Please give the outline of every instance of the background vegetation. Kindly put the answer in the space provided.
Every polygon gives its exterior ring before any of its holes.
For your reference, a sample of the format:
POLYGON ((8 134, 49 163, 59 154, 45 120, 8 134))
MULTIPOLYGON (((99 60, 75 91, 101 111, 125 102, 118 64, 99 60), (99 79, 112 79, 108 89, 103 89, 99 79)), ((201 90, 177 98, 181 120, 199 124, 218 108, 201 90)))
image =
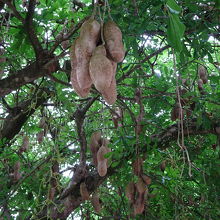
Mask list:
MULTIPOLYGON (((177 1, 171 0, 109 0, 111 18, 119 25, 122 31, 126 54, 124 61, 118 64, 117 73, 117 102, 112 106, 107 105, 94 87, 87 99, 80 99, 70 85, 70 72, 69 47, 78 35, 82 23, 93 13, 94 1, 84 0, 28 0, 0 0, 0 119, 0 213, 1 219, 161 219, 220 219, 220 160, 219 156, 220 98, 220 55, 219 51, 220 29, 220 1, 190 0, 177 1), (134 216, 132 209, 125 195, 125 187, 131 181, 138 181, 132 170, 132 162, 139 156, 144 158, 143 172, 151 178, 145 205, 145 211, 140 215, 134 216), (89 147, 90 137, 94 131, 101 131, 103 136, 109 139, 112 152, 108 154, 110 165, 106 177, 99 176, 92 162, 89 147), (82 201, 79 189, 80 182, 85 182, 90 193, 98 192, 102 206, 101 213, 96 213, 89 201, 82 201), (208 83, 203 86, 203 90, 198 89, 198 68, 202 65, 207 69, 208 83), (175 110, 183 112, 182 117, 175 117, 175 110), (121 117, 117 113, 118 107, 123 113, 121 117), (55 189, 53 199, 51 195, 51 188, 55 189)), ((105 13, 104 22, 109 19, 105 0, 98 0, 101 14, 105 13)), ((101 21, 98 13, 96 18, 101 21)))

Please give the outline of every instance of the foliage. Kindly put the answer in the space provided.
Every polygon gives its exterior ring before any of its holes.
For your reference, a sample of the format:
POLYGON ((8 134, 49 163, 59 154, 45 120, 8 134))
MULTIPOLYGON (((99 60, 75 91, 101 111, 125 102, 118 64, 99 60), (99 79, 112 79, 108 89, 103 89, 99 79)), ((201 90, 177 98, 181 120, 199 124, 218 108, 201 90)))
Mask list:
POLYGON ((219 9, 219 0, 212 1, 202 0, 191 1, 159 0, 135 0, 131 1, 119 0, 99 1, 100 13, 95 14, 97 19, 107 21, 110 15, 119 26, 122 32, 126 53, 125 59, 117 66, 117 102, 109 107, 94 87, 88 98, 82 99, 75 93, 70 84, 70 75, 69 48, 79 34, 80 28, 84 20, 94 12, 94 1, 44 0, 16 1, 0 0, 1 21, 0 44, 0 188, 0 219, 101 219, 105 217, 111 219, 220 219, 219 197, 220 193, 220 150, 219 146, 220 108, 220 96, 219 9), (148 187, 148 192, 145 204, 145 210, 142 214, 134 216, 132 207, 125 195, 125 187, 132 181, 137 182, 138 178, 133 174, 132 163, 139 156, 144 158, 143 172, 151 178, 152 182, 148 187), (100 178, 94 166, 89 146, 91 134, 96 131, 102 131, 102 136, 109 139, 112 152, 106 155, 110 164, 107 176, 100 178), (82 201, 79 188, 84 180, 90 193, 99 192, 102 208, 100 213, 95 212, 90 201, 82 201), (208 83, 203 85, 203 90, 198 89, 198 68, 202 65, 207 69, 208 83), (185 114, 172 120, 171 115, 178 103, 185 114), (14 178, 15 168, 20 162, 19 179, 14 178), (29 137, 29 145, 24 149, 24 137, 29 137), (115 112, 118 107, 123 113, 120 118, 115 112), (51 198, 51 188, 55 188, 55 195, 51 198), (86 174, 78 172, 81 168, 86 170, 86 174), (112 120, 116 115, 118 126, 112 120), (144 111, 144 116, 139 120, 140 116, 144 111), (109 2, 110 9, 105 5, 109 2))

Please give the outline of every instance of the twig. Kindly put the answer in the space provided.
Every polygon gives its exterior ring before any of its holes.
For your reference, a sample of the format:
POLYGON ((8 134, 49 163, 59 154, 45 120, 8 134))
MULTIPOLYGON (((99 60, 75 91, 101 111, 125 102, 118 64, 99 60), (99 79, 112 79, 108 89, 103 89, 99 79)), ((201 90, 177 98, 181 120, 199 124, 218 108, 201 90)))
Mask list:
POLYGON ((25 20, 25 26, 28 36, 30 39, 30 41, 34 49, 37 60, 38 59, 40 55, 43 51, 43 49, 40 43, 39 39, 38 39, 34 29, 33 20, 34 13, 36 2, 37 1, 31 0, 33 1, 29 1, 28 7, 28 11, 25 20))
POLYGON ((19 13, 15 7, 12 3, 12 1, 10 0, 2 0, 2 2, 7 4, 8 6, 12 11, 15 16, 16 17, 21 21, 23 22, 21 23, 24 23, 24 19, 19 13))
POLYGON ((126 78, 137 69, 140 68, 142 63, 144 63, 153 57, 167 49, 171 47, 168 45, 167 45, 163 47, 149 55, 144 58, 140 63, 136 65, 132 68, 125 74, 118 79, 117 82, 118 83, 120 82, 126 78))
POLYGON ((71 84, 58 79, 51 74, 47 74, 46 76, 47 76, 52 80, 55 82, 59 83, 68 87, 71 87, 71 84))

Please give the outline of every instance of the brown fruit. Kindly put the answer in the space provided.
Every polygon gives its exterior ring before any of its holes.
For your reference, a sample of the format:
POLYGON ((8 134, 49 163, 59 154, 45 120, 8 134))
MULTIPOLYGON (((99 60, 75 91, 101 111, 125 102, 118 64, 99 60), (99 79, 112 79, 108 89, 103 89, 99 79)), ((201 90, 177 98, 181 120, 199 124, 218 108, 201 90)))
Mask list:
POLYGON ((92 153, 93 151, 94 147, 95 149, 100 147, 102 139, 101 138, 101 132, 99 131, 97 131, 93 133, 90 140, 90 146, 92 153))
POLYGON ((44 137, 44 130, 41 130, 41 131, 37 133, 37 140, 40 145, 43 141, 44 137))
POLYGON ((205 85, 208 81, 207 75, 207 71, 205 67, 201 65, 199 65, 198 70, 198 74, 200 78, 200 80, 201 78, 203 82, 205 85))
POLYGON ((144 193, 146 190, 146 185, 144 181, 143 182, 142 178, 139 178, 137 184, 136 182, 135 186, 137 190, 140 194, 144 193))
POLYGON ((197 84, 198 82, 198 88, 200 91, 203 90, 203 80, 202 79, 198 79, 197 84))
POLYGON ((22 145, 19 150, 19 154, 20 153, 26 152, 29 147, 29 140, 28 136, 24 136, 23 139, 22 145))
POLYGON ((135 195, 135 186, 134 182, 130 182, 127 186, 125 190, 126 197, 128 198, 131 203, 134 203, 135 195))
MULTIPOLYGON (((79 38, 78 38, 75 43, 75 49, 76 65, 76 69, 75 67, 76 72, 76 76, 78 84, 81 89, 87 89, 91 87, 92 83, 92 81, 89 72, 89 63, 91 56, 91 55, 87 46, 89 47, 91 46, 89 46, 79 38)), ((94 48, 92 49, 95 49, 95 45, 94 43, 94 48)), ((89 42, 89 39, 88 40, 89 42)))
POLYGON ((91 137, 90 142, 90 149, 92 153, 93 161, 94 164, 97 168, 98 163, 97 158, 97 153, 100 147, 101 143, 101 132, 94 132, 91 137))
POLYGON ((114 122, 114 126, 117 130, 118 126, 118 118, 113 115, 112 118, 113 124, 114 122))
POLYGON ((182 111, 180 107, 179 103, 176 103, 171 112, 171 120, 174 121, 181 118, 181 111, 182 111))
MULTIPOLYGON (((108 146, 109 144, 109 140, 105 138, 103 138, 102 141, 102 145, 105 146, 106 150, 107 153, 111 152, 111 150, 108 146)), ((107 159, 107 167, 111 166, 110 165, 109 160, 108 158, 104 158, 107 159)))
POLYGON ((92 18, 89 19, 83 23, 82 28, 81 26, 80 36, 75 43, 75 53, 77 65, 76 66, 76 71, 77 81, 79 85, 79 87, 83 89, 87 89, 91 87, 92 83, 92 81, 89 72, 89 62, 93 52, 100 37, 100 25, 97 21, 92 18))
POLYGON ((113 67, 111 62, 106 56, 106 51, 104 46, 102 45, 100 46, 99 46, 95 49, 90 61, 89 66, 89 70, 92 81, 94 84, 97 90, 102 93, 104 92, 106 88, 110 87, 112 81, 113 75, 113 67))
POLYGON ((83 98, 87 97, 89 93, 91 86, 90 86, 87 88, 82 89, 79 85, 78 81, 77 80, 76 70, 77 64, 75 50, 75 43, 76 43, 78 39, 76 39, 76 40, 73 44, 70 49, 71 68, 71 83, 73 88, 78 95, 83 98))
POLYGON ((112 120, 116 129, 117 128, 120 126, 122 125, 120 124, 119 123, 120 120, 121 122, 123 115, 122 109, 121 109, 118 107, 116 107, 114 112, 112 114, 112 120))
POLYGON ((54 197, 56 190, 54 187, 52 187, 49 189, 48 198, 48 199, 52 201, 54 198, 54 197))
POLYGON ((64 40, 66 41, 62 41, 61 44, 62 47, 65 51, 69 46, 69 42, 70 44, 69 40, 64 40))
POLYGON ((20 162, 19 161, 15 163, 14 166, 13 178, 13 182, 17 182, 21 177, 20 170, 20 162))
POLYGON ((162 161, 161 165, 160 166, 161 171, 164 172, 166 167, 166 161, 162 161))
MULTIPOLYGON (((91 18, 87 19, 82 25, 80 32, 80 38, 86 41, 86 43, 93 43, 97 44, 100 38, 100 34, 101 26, 95 19, 91 18), (88 41, 86 40, 90 40, 93 42, 87 42, 88 41)), ((92 47, 90 47, 90 51, 92 54, 93 49, 93 45, 88 45, 92 47)))
POLYGON ((143 159, 139 157, 137 157, 135 161, 134 161, 132 165, 134 174, 138 176, 141 175, 142 171, 143 161, 143 159))
POLYGON ((152 181, 150 177, 144 174, 141 176, 144 182, 148 185, 150 185, 152 181))
POLYGON ((80 185, 80 193, 83 200, 89 200, 89 193, 86 186, 85 182, 82 182, 80 185))
POLYGON ((99 149, 97 153, 97 157, 98 163, 102 161, 108 160, 104 157, 105 154, 109 152, 109 148, 105 147, 107 146, 102 145, 99 149))
POLYGON ((97 167, 99 175, 103 177, 104 176, 107 174, 107 159, 104 160, 99 162, 98 163, 98 167, 97 167))
POLYGON ((109 152, 110 149, 107 147, 106 146, 108 145, 108 141, 107 139, 103 139, 102 141, 103 143, 101 147, 99 149, 97 153, 97 155, 98 167, 97 167, 99 175, 101 176, 105 176, 107 172, 107 165, 108 161, 107 158, 104 157, 105 154, 109 152))
POLYGON ((135 202, 134 207, 134 215, 140 214, 144 211, 145 203, 145 193, 138 193, 138 196, 135 202))
POLYGON ((116 80, 115 77, 113 77, 110 87, 106 88, 105 89, 102 93, 103 97, 105 100, 109 105, 113 105, 116 102, 117 98, 116 84, 116 80))
MULTIPOLYGON (((108 148, 109 142, 110 141, 106 138, 102 138, 102 145, 108 148)), ((111 151, 110 149, 109 153, 111 151)))
POLYGON ((93 207, 95 211, 95 212, 100 213, 101 209, 101 206, 99 197, 97 193, 96 193, 92 195, 92 199, 91 202, 93 207))
POLYGON ((123 58, 124 60, 125 53, 123 44, 122 39, 122 35, 121 31, 117 25, 112 21, 109 21, 104 24, 104 38, 107 51, 112 60, 118 63, 118 62, 122 62, 123 58))

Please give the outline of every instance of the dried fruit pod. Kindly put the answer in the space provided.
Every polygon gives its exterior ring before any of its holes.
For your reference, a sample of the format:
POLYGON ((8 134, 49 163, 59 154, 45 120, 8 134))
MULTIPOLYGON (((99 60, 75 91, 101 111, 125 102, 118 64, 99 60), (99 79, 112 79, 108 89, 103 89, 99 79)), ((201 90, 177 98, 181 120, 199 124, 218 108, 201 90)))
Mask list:
POLYGON ((37 133, 37 140, 40 145, 43 141, 44 137, 44 130, 41 130, 41 131, 37 133))
POLYGON ((198 79, 197 84, 198 82, 198 88, 199 90, 203 90, 203 80, 202 79, 198 79))
POLYGON ((54 187, 52 187, 49 189, 48 198, 48 199, 52 201, 54 198, 56 190, 54 187))
POLYGON ((165 160, 163 161, 162 162, 160 166, 161 171, 164 172, 166 167, 166 161, 165 160))
MULTIPOLYGON (((97 44, 100 38, 101 25, 93 18, 90 18, 84 22, 81 27, 80 32, 80 38, 87 42, 88 44, 87 40, 91 39, 93 41, 91 43, 95 42, 95 46, 97 44)), ((93 50, 93 44, 91 48, 90 49, 91 54, 93 50)))
POLYGON ((97 131, 99 132, 94 132, 91 137, 90 142, 90 149, 92 153, 93 161, 94 164, 97 168, 98 163, 97 158, 97 153, 100 147, 101 143, 101 132, 97 131))
POLYGON ((68 48, 70 43, 69 40, 64 40, 66 41, 62 41, 61 44, 62 48, 65 50, 68 48))
POLYGON ((107 174, 107 159, 104 160, 99 162, 98 163, 98 167, 97 167, 99 175, 103 177, 104 176, 107 174))
POLYGON ((99 196, 97 193, 94 193, 92 196, 91 202, 93 207, 95 211, 95 212, 100 213, 101 209, 101 206, 99 196))
POLYGON ((109 140, 106 138, 102 138, 102 145, 106 147, 108 150, 109 140))
POLYGON ((23 139, 22 145, 19 150, 19 154, 20 153, 26 152, 29 147, 29 137, 28 136, 24 136, 23 139))
POLYGON ((89 198, 89 193, 86 186, 85 182, 82 182, 80 185, 80 193, 83 200, 89 200, 90 196, 89 198))
POLYGON ((198 70, 198 74, 200 78, 203 82, 205 85, 208 81, 207 74, 207 71, 205 67, 201 65, 199 65, 198 70))
POLYGON ((136 190, 137 188, 138 193, 142 194, 143 193, 146 191, 146 185, 144 181, 141 179, 143 178, 139 178, 137 183, 135 184, 136 190))
POLYGON ((92 83, 92 81, 89 72, 89 62, 93 52, 100 37, 100 25, 97 21, 92 18, 89 19, 83 23, 80 34, 80 37, 76 40, 75 45, 75 53, 77 65, 76 66, 76 75, 78 84, 81 89, 87 89, 91 87, 92 83))
POLYGON ((109 148, 105 147, 107 146, 102 145, 99 149, 97 153, 97 157, 98 163, 102 161, 108 160, 104 157, 105 154, 109 152, 109 148))
POLYGON ((113 116, 112 115, 112 120, 115 128, 117 129, 118 127, 118 118, 113 116))
POLYGON ((99 45, 94 51, 89 64, 89 70, 92 81, 99 92, 104 93, 102 92, 106 90, 104 89, 110 87, 112 81, 113 75, 113 67, 111 62, 106 56, 106 51, 104 46, 103 45, 99 45))
POLYGON ((137 157, 135 161, 134 161, 132 165, 134 174, 138 176, 141 175, 142 171, 143 161, 143 159, 139 157, 137 157))
MULTIPOLYGON (((91 87, 92 83, 92 81, 89 72, 89 62, 91 57, 90 52, 89 53, 85 43, 81 41, 81 40, 79 37, 75 43, 75 52, 77 65, 76 66, 76 76, 78 84, 81 89, 86 89, 91 87)), ((95 50, 95 45, 94 48, 95 50)))
POLYGON ((119 128, 118 127, 122 125, 118 123, 120 122, 118 121, 122 120, 122 116, 123 114, 122 110, 118 107, 116 107, 115 110, 116 111, 112 113, 112 120, 114 124, 115 128, 119 128))
POLYGON ((141 176, 144 182, 148 185, 150 185, 152 181, 150 177, 144 174, 141 175, 141 176))
POLYGON ((91 86, 90 86, 87 88, 82 89, 79 85, 78 81, 77 80, 76 70, 77 64, 76 56, 75 51, 75 44, 78 40, 77 38, 71 47, 70 50, 71 67, 71 78, 70 76, 72 86, 74 90, 80 97, 84 98, 88 96, 91 86))
POLYGON ((93 153, 94 149, 95 149, 96 152, 96 149, 100 147, 102 139, 101 138, 101 133, 100 131, 96 131, 98 132, 94 132, 91 136, 90 143, 90 148, 93 153))
POLYGON ((104 26, 103 31, 106 48, 108 53, 112 60, 118 63, 118 62, 122 62, 123 58, 124 60, 125 53, 123 44, 122 39, 122 35, 121 31, 117 25, 113 21, 109 21, 104 24, 104 26))
POLYGON ((126 197, 128 198, 131 203, 134 203, 135 195, 135 189, 136 191, 134 182, 130 182, 127 186, 125 192, 126 197))
POLYGON ((21 175, 19 171, 20 171, 20 163, 18 160, 14 165, 13 180, 13 182, 17 182, 21 177, 21 175))
POLYGON ((171 120, 174 121, 181 118, 181 113, 182 109, 180 107, 179 103, 176 103, 171 112, 171 120))
POLYGON ((116 81, 115 77, 113 77, 110 87, 105 88, 105 89, 102 93, 103 97, 105 100, 109 105, 113 105, 116 102, 117 98, 116 82, 116 81))
POLYGON ((140 214, 143 213, 145 205, 145 193, 138 193, 138 196, 135 202, 134 207, 134 215, 140 214))

